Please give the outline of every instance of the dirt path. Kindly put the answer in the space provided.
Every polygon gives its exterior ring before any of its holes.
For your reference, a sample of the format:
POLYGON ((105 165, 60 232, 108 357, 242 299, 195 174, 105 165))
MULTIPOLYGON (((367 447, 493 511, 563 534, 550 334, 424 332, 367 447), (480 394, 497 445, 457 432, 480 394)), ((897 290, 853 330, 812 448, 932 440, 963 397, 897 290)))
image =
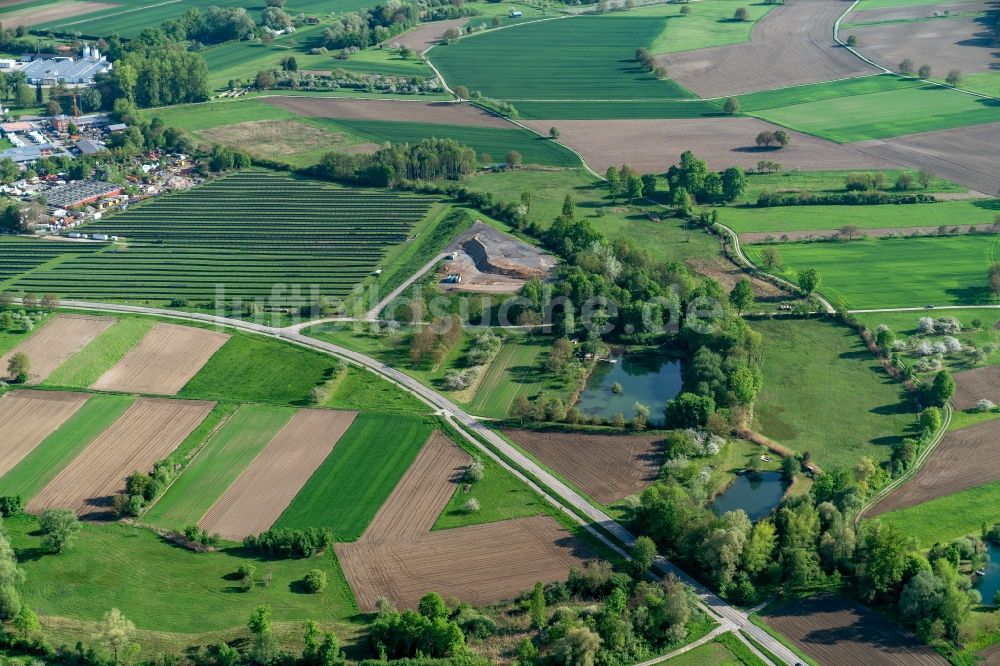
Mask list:
POLYGON ((0 397, 0 424, 3 424, 3 436, 0 440, 0 479, 12 469, 41 443, 47 437, 54 432, 82 407, 89 398, 88 394, 41 391, 19 390, 0 397))
POLYGON ((109 317, 97 317, 81 315, 57 315, 48 322, 38 331, 10 352, 0 357, 0 380, 9 380, 13 378, 6 376, 10 357, 16 353, 24 353, 29 357, 30 367, 28 384, 38 384, 42 382, 63 363, 90 343, 101 333, 115 323, 116 319, 109 317))
POLYGON ((328 456, 356 416, 356 412, 307 409, 296 413, 216 502, 200 521, 198 525, 212 534, 220 534, 224 539, 237 540, 266 531, 274 524, 316 470, 328 456))
POLYGON ((27 505, 28 512, 37 513, 49 508, 66 508, 75 510, 82 519, 104 519, 110 517, 110 505, 113 494, 124 491, 125 478, 134 471, 149 472, 154 463, 167 457, 204 419, 215 406, 214 402, 146 398, 138 400, 114 423, 95 439, 27 505))
POLYGON ((833 25, 848 6, 843 0, 787 0, 754 25, 749 43, 701 49, 657 56, 657 62, 666 67, 671 78, 703 97, 719 97, 797 85, 879 73, 878 69, 869 65, 833 40, 833 25))
POLYGON ((642 173, 663 173, 685 150, 692 150, 714 170, 722 170, 731 166, 754 167, 760 160, 777 161, 784 169, 823 170, 878 169, 892 168, 893 162, 858 150, 851 145, 843 145, 790 130, 791 142, 783 149, 758 149, 754 141, 759 132, 782 129, 776 125, 751 117, 715 118, 652 120, 531 120, 522 122, 536 131, 545 134, 554 126, 561 132, 559 141, 580 153, 591 168, 601 174, 610 166, 630 165, 642 173))
POLYGON ((229 338, 228 334, 180 325, 159 323, 155 325, 141 341, 90 387, 96 390, 146 394, 173 395, 179 392, 229 338))

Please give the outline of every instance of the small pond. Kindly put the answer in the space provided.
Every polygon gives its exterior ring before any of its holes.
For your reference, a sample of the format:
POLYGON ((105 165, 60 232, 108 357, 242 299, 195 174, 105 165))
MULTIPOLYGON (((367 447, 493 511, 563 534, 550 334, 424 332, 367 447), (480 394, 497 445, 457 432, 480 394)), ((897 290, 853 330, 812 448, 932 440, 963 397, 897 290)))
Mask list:
POLYGON ((628 420, 634 416, 636 401, 650 408, 649 425, 660 426, 665 424, 664 411, 665 403, 680 394, 682 383, 682 369, 680 360, 662 354, 650 353, 623 353, 619 350, 612 353, 606 361, 599 362, 589 378, 586 386, 575 406, 584 414, 590 416, 599 416, 609 419, 620 413, 628 420), (621 385, 622 393, 616 394, 613 388, 616 383, 621 385))
POLYGON ((780 504, 787 486, 779 471, 766 471, 764 472, 747 472, 737 475, 736 480, 714 500, 713 507, 718 514, 740 509, 746 512, 751 521, 757 521, 767 516, 780 504))
POLYGON ((975 588, 981 592, 984 605, 993 605, 994 598, 998 590, 1000 590, 1000 547, 992 543, 987 543, 987 548, 989 560, 984 567, 985 572, 985 576, 975 576, 974 581, 975 588))

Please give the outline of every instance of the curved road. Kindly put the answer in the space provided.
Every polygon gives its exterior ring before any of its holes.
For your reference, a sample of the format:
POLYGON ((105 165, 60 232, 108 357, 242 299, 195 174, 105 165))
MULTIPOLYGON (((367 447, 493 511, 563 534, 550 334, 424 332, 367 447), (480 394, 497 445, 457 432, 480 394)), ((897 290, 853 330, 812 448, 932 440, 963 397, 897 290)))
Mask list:
MULTIPOLYGON (((285 340, 298 345, 331 354, 368 369, 406 390, 433 408, 457 427, 470 443, 501 464, 552 503, 576 520, 604 543, 624 555, 622 547, 630 549, 636 539, 625 528, 451 401, 407 375, 375 359, 346 348, 302 335, 299 327, 278 328, 219 316, 146 307, 73 301, 63 301, 61 307, 115 313, 130 313, 204 322, 285 340), (613 537, 616 543, 565 507, 570 506, 613 537), (511 466, 469 432, 474 433, 517 466, 511 466), (540 488, 528 475, 536 479, 549 490, 540 488)), ((716 617, 722 626, 731 630, 742 629, 786 664, 797 664, 800 660, 784 645, 750 622, 746 613, 731 606, 664 558, 659 558, 656 565, 661 574, 672 573, 690 585, 696 592, 706 610, 716 617)), ((739 632, 733 634, 743 640, 739 632)))

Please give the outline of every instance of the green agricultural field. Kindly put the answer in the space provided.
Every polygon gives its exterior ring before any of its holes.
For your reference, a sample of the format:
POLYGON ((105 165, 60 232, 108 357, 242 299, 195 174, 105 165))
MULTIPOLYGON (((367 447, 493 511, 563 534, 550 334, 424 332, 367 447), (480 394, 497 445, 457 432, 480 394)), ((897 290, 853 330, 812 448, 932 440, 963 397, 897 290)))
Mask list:
POLYGON ((798 231, 834 231, 846 225, 852 225, 862 229, 881 228, 934 227, 945 226, 949 228, 960 225, 978 225, 983 229, 989 229, 1000 210, 1000 201, 984 200, 958 200, 926 204, 881 205, 863 206, 831 206, 743 207, 728 208, 719 211, 719 221, 738 232, 773 232, 777 234, 798 231))
POLYGON ((433 430, 433 423, 426 418, 393 416, 380 414, 360 414, 326 459, 313 474, 275 524, 276 528, 302 529, 310 527, 329 527, 338 541, 352 541, 359 538, 413 461, 433 430))
MULTIPOLYGON (((845 178, 855 171, 805 171, 792 170, 773 173, 758 173, 748 174, 748 187, 745 193, 738 199, 737 203, 755 203, 761 194, 779 192, 807 192, 819 194, 845 192, 845 178)), ((934 178, 926 190, 921 188, 913 191, 919 193, 965 192, 966 188, 941 178, 934 178)), ((885 175, 886 183, 890 186, 894 183, 899 175, 905 171, 914 177, 914 183, 918 182, 914 171, 900 169, 880 171, 885 175)), ((862 173, 872 173, 872 170, 856 170, 862 173)))
POLYGON ((922 84, 883 92, 875 92, 795 104, 756 111, 744 107, 744 112, 790 128, 839 142, 861 141, 1000 121, 1000 101, 980 98, 936 85, 922 84))
POLYGON ((257 98, 240 98, 156 108, 144 112, 148 118, 158 117, 168 126, 196 133, 203 130, 246 122, 274 120, 298 120, 299 116, 278 106, 266 103, 257 98))
MULTIPOLYGON (((818 269, 822 279, 819 290, 825 296, 842 300, 852 309, 919 307, 926 305, 957 305, 990 304, 995 302, 987 284, 987 267, 997 261, 997 237, 992 235, 929 237, 813 243, 791 243, 774 246, 780 254, 783 264, 780 275, 795 280, 798 271, 810 268, 818 269)), ((760 266, 762 246, 749 246, 747 255, 760 266)))
POLYGON ((475 396, 467 408, 472 414, 489 417, 504 418, 508 416, 516 398, 521 395, 531 398, 548 389, 558 392, 567 392, 569 388, 562 382, 553 382, 552 377, 542 366, 549 345, 534 340, 526 339, 522 341, 507 340, 491 364, 476 391, 475 396))
POLYGON ((0 479, 4 495, 20 496, 27 502, 41 490, 94 439, 122 415, 134 400, 134 396, 96 395, 91 398, 57 430, 51 434, 0 479))
POLYGON ((177 530, 197 523, 294 414, 295 410, 290 408, 255 405, 244 405, 237 409, 211 437, 159 500, 142 515, 143 522, 162 528, 177 530))
POLYGON ((672 3, 637 8, 628 12, 630 16, 666 17, 666 21, 663 32, 653 40, 650 53, 660 54, 720 46, 750 41, 752 26, 778 5, 759 2, 750 5, 740 0, 703 0, 689 7, 690 15, 680 15, 678 6, 672 3), (737 21, 732 18, 737 8, 745 8, 749 14, 749 21, 737 21))
POLYGON ((482 480, 472 484, 471 491, 467 493, 459 486, 434 526, 435 530, 453 528, 552 513, 553 508, 496 462, 489 458, 481 458, 484 468, 484 476, 482 480), (471 514, 464 510, 464 503, 472 497, 480 501, 480 511, 471 514))
MULTIPOLYGON (((717 640, 712 640, 687 652, 681 654, 665 662, 669 666, 746 666, 745 662, 736 657, 728 648, 717 640)), ((757 662, 753 662, 748 666, 756 666, 757 662)))
POLYGON ((392 414, 429 414, 434 410, 408 393, 402 391, 369 371, 349 366, 344 374, 338 379, 330 397, 322 406, 336 409, 357 410, 371 409, 373 405, 377 405, 380 412, 392 414))
POLYGON ((227 42, 202 51, 209 69, 208 85, 212 90, 227 89, 229 80, 244 81, 252 80, 259 71, 280 66, 282 59, 293 56, 299 69, 323 69, 330 59, 329 55, 312 55, 308 52, 315 48, 322 47, 324 43, 323 34, 326 26, 318 25, 296 30, 293 34, 279 36, 268 46, 259 40, 227 42))
POLYGON ((339 361, 324 354, 275 341, 264 337, 228 331, 232 337, 223 345, 179 393, 180 397, 195 399, 230 400, 288 405, 304 405, 313 387, 333 376, 339 366, 339 361))
POLYGON ((188 634, 200 634, 245 626, 252 611, 261 604, 269 604, 276 622, 298 622, 313 619, 326 623, 349 621, 358 611, 335 558, 328 555, 305 559, 261 560, 246 557, 243 548, 229 548, 209 553, 197 553, 174 545, 151 531, 118 524, 85 524, 73 545, 63 555, 43 555, 36 519, 27 516, 5 521, 5 527, 27 579, 19 588, 24 602, 41 615, 95 622, 114 606, 141 629, 188 634), (271 583, 265 591, 262 586, 243 594, 234 575, 239 566, 249 561, 255 564, 261 577, 265 571, 271 575, 271 583), (318 594, 300 594, 294 584, 313 568, 325 569, 331 584, 318 594))
POLYGON ((795 86, 740 95, 739 99, 741 112, 753 115, 769 109, 779 109, 790 106, 869 94, 919 88, 927 85, 918 80, 889 74, 858 77, 829 82, 795 86))
MULTIPOLYGON (((982 94, 991 96, 996 98, 1000 98, 1000 72, 994 71, 988 72, 963 75, 961 82, 961 88, 982 94)), ((943 83, 943 78, 939 80, 943 83)))
POLYGON ((652 73, 644 71, 635 59, 636 48, 650 46, 663 31, 667 19, 636 16, 625 13, 548 20, 475 35, 446 46, 436 46, 427 53, 450 86, 464 85, 489 97, 513 101, 516 107, 518 100, 605 100, 662 99, 691 97, 689 92, 671 81, 658 81, 652 73))
POLYGON ((350 72, 371 73, 389 76, 430 78, 434 76, 433 70, 424 62, 415 56, 405 59, 400 55, 400 49, 384 48, 367 48, 352 54, 346 58, 332 58, 328 54, 322 63, 310 65, 310 69, 331 70, 344 70, 350 72))
POLYGON ((189 190, 160 197, 84 227, 89 232, 116 235, 130 241, 109 251, 83 255, 31 272, 12 283, 15 289, 95 300, 211 303, 255 300, 263 305, 300 307, 321 297, 347 297, 357 284, 372 280, 371 274, 389 247, 405 242, 413 227, 428 215, 434 200, 428 197, 390 192, 344 188, 275 172, 250 170, 223 177, 189 190))
POLYGON ((86 388, 92 385, 108 370, 124 357, 126 353, 140 341, 152 327, 155 322, 148 318, 123 318, 104 331, 81 351, 73 355, 44 381, 42 385, 49 386, 76 388, 86 388))
POLYGON ((751 322, 752 327, 763 336, 763 372, 765 382, 756 404, 754 429, 799 453, 809 451, 820 468, 851 467, 864 455, 880 462, 889 459, 892 444, 909 434, 915 423, 914 408, 902 386, 889 377, 853 330, 825 320, 763 320, 751 322))
POLYGON ((578 167, 581 163, 578 156, 560 145, 526 130, 511 125, 510 129, 487 127, 476 127, 406 122, 345 120, 337 119, 330 121, 333 126, 345 128, 351 133, 377 143, 414 143, 429 137, 454 139, 474 149, 481 161, 488 154, 494 162, 502 162, 509 151, 518 151, 522 156, 524 163, 563 167, 578 167))
POLYGON ((979 534, 983 524, 992 525, 998 522, 997 508, 1000 504, 1000 481, 969 489, 907 508, 878 516, 878 520, 898 526, 903 533, 916 537, 925 549, 939 541, 943 542, 970 534, 979 534))
POLYGON ((722 116, 720 103, 709 100, 657 99, 655 100, 631 100, 627 101, 607 100, 563 101, 518 101, 514 105, 522 118, 531 119, 574 119, 589 120, 612 119, 645 119, 676 118, 680 119, 722 116))

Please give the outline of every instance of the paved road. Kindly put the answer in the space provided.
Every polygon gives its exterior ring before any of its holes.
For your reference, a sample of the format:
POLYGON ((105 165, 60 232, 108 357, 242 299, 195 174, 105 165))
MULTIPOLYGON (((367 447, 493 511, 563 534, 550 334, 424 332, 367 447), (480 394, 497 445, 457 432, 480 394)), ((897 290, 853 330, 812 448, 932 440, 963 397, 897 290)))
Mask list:
MULTIPOLYGON (((375 359, 346 348, 302 335, 294 327, 285 329, 212 315, 136 306, 70 301, 63 301, 63 307, 96 311, 143 314, 210 323, 277 338, 340 357, 375 372, 416 396, 454 424, 458 424, 469 442, 504 466, 555 505, 582 524, 596 537, 622 553, 621 548, 592 526, 586 524, 567 510, 568 506, 598 525, 626 549, 634 545, 635 537, 618 523, 451 401, 405 374, 375 359), (469 432, 476 434, 514 463, 514 468, 507 464, 469 432), (547 488, 548 493, 520 471, 525 472, 547 488)), ((731 630, 742 629, 787 664, 795 664, 800 661, 788 648, 749 621, 747 614, 731 606, 664 558, 658 558, 656 566, 662 574, 672 573, 692 587, 707 610, 717 618, 722 626, 731 630)))

